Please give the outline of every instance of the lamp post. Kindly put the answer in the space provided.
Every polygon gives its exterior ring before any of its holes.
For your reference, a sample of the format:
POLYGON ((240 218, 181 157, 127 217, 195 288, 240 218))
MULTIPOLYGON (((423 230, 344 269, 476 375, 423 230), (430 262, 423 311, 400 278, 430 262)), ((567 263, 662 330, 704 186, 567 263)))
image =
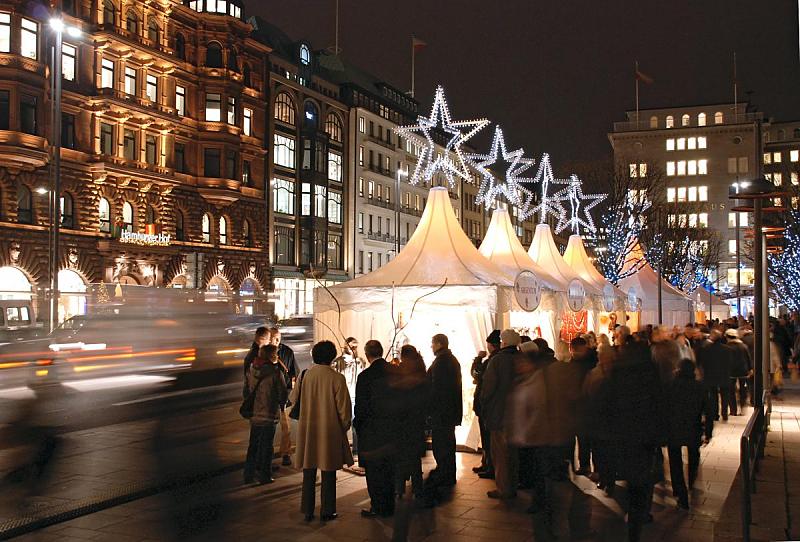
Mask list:
POLYGON ((400 249, 400 202, 401 198, 400 181, 401 177, 408 177, 408 170, 404 171, 398 167, 396 171, 396 185, 395 208, 395 231, 396 235, 395 244, 395 258, 399 255, 400 249))
POLYGON ((62 124, 61 109, 62 87, 62 62, 63 34, 66 30, 72 37, 80 37, 81 31, 77 28, 66 25, 59 15, 49 20, 49 25, 55 36, 55 42, 52 51, 52 62, 51 71, 53 96, 51 98, 52 108, 52 131, 53 163, 50 193, 50 241, 49 276, 50 280, 49 319, 49 327, 51 333, 58 324, 59 287, 58 283, 61 210, 61 168, 62 124))
MULTIPOLYGON (((736 270, 737 292, 736 298, 737 300, 737 324, 742 316, 741 303, 741 258, 740 235, 740 213, 734 210, 736 257, 736 270)), ((735 182, 733 186, 737 195, 739 194, 739 183, 735 182)))

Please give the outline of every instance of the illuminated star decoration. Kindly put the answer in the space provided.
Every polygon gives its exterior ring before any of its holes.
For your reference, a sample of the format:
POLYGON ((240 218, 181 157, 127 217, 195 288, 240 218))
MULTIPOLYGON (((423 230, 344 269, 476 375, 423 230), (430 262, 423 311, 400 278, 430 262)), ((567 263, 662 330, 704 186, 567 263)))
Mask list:
POLYGON ((574 234, 579 234, 581 226, 593 234, 597 232, 590 211, 607 197, 607 194, 595 194, 585 195, 582 191, 582 182, 576 175, 572 175, 567 181, 555 181, 559 184, 566 184, 566 187, 553 195, 553 200, 564 201, 569 201, 570 205, 570 217, 567 221, 566 216, 561 219, 556 227, 556 233, 560 233, 568 226, 570 226, 574 234), (590 202, 582 207, 583 217, 581 215, 581 202, 587 201, 590 202))
POLYGON ((531 210, 529 216, 540 214, 539 223, 545 223, 548 215, 550 215, 557 219, 559 225, 566 219, 566 211, 561 203, 561 200, 549 197, 549 185, 557 182, 552 172, 552 168, 548 154, 544 153, 540 161, 538 170, 534 179, 534 183, 541 183, 541 198, 540 203, 531 210))
POLYGON ((522 182, 533 182, 532 178, 519 177, 521 174, 533 166, 535 160, 523 157, 524 152, 522 148, 512 151, 507 150, 501 126, 496 126, 495 132, 489 154, 467 154, 466 159, 480 172, 482 179, 476 199, 477 204, 483 203, 487 208, 494 206, 500 196, 504 196, 507 202, 517 207, 519 217, 523 220, 531 216, 531 206, 533 202, 533 192, 521 186, 522 182), (508 164, 505 176, 505 183, 495 177, 489 167, 498 162, 501 154, 502 160, 508 164))
POLYGON ((461 147, 464 143, 490 123, 486 119, 458 121, 452 122, 442 86, 437 86, 430 117, 419 116, 417 125, 397 127, 394 130, 399 136, 419 141, 416 133, 422 134, 425 139, 422 143, 422 148, 413 173, 409 178, 409 182, 414 185, 418 184, 420 180, 430 181, 435 173, 442 172, 446 177, 451 188, 455 188, 457 178, 466 181, 470 181, 470 174, 461 147), (431 136, 431 130, 439 129, 449 137, 443 154, 437 153, 435 144, 431 136), (450 157, 451 151, 455 156, 455 160, 450 157))

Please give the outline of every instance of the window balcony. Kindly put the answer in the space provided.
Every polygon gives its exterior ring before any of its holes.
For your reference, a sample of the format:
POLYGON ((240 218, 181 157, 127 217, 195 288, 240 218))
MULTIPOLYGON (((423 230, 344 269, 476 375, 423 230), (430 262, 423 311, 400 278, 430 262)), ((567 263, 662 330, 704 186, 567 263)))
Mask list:
POLYGON ((367 238, 371 240, 376 241, 390 243, 395 243, 396 237, 388 233, 383 233, 367 232, 367 238))

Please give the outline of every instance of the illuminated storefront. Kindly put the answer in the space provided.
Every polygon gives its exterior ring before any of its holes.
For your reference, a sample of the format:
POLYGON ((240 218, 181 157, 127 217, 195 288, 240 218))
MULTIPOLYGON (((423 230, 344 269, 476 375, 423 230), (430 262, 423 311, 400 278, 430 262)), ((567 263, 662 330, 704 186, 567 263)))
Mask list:
POLYGON ((322 279, 318 280, 310 278, 277 278, 273 279, 274 293, 273 299, 275 315, 278 320, 300 315, 313 314, 313 290, 323 284, 329 287, 342 282, 322 279))

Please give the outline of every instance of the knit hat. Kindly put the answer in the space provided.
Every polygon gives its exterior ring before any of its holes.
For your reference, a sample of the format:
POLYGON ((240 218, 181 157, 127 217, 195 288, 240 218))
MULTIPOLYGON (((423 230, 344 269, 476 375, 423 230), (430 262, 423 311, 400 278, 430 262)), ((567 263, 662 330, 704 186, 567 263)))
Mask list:
POLYGON ((501 338, 500 337, 501 335, 500 330, 494 329, 489 335, 486 339, 486 342, 494 345, 499 346, 501 342, 501 338))

